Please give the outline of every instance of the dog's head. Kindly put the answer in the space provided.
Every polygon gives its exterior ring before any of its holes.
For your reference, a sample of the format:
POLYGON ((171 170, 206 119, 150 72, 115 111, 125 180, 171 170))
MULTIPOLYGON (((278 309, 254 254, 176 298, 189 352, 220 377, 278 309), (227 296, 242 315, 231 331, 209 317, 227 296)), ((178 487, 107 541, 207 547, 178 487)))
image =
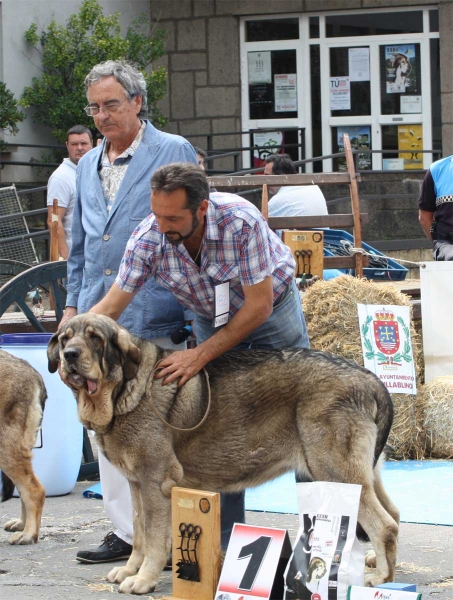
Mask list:
POLYGON ((53 373, 58 369, 62 380, 74 390, 79 404, 79 418, 92 429, 106 426, 117 412, 113 402, 126 383, 136 377, 141 359, 140 349, 133 343, 132 336, 123 328, 110 318, 92 313, 85 313, 71 318, 52 336, 47 349, 49 371, 53 373))
POLYGON ((407 57, 403 54, 397 54, 394 59, 394 66, 397 70, 399 69, 401 75, 406 77, 410 74, 412 67, 410 62, 407 57))

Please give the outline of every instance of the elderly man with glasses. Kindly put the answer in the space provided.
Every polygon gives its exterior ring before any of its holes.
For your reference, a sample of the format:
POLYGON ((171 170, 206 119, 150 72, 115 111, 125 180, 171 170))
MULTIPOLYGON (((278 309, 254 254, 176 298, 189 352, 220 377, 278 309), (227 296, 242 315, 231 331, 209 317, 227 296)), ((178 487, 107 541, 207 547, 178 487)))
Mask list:
MULTIPOLYGON (((72 231, 73 239, 68 261, 68 296, 63 322, 78 313, 85 312, 102 299, 114 282, 128 240, 133 231, 150 212, 151 176, 158 167, 179 161, 197 163, 197 156, 192 146, 184 138, 159 131, 147 120, 147 97, 145 80, 142 74, 126 62, 107 61, 94 67, 85 79, 88 104, 84 111, 93 118, 96 127, 104 137, 102 144, 82 157, 78 164, 76 195, 72 231)), ((105 509, 117 530, 108 534, 98 549, 77 552, 77 560, 87 563, 109 562, 129 557, 132 550, 132 511, 128 481, 100 453, 99 460, 105 509)), ((144 338, 152 338, 154 343, 166 348, 182 348, 172 344, 169 335, 185 324, 184 310, 174 297, 151 279, 135 298, 119 322, 135 335, 144 338)))

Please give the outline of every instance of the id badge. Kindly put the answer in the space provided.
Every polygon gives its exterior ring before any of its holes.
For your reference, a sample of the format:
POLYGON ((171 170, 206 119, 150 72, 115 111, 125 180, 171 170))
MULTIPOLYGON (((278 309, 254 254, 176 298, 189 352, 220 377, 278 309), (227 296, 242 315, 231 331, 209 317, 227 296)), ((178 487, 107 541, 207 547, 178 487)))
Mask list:
POLYGON ((214 286, 214 292, 215 308, 214 317, 212 323, 213 329, 224 325, 229 321, 230 299, 229 297, 230 285, 229 281, 214 286))

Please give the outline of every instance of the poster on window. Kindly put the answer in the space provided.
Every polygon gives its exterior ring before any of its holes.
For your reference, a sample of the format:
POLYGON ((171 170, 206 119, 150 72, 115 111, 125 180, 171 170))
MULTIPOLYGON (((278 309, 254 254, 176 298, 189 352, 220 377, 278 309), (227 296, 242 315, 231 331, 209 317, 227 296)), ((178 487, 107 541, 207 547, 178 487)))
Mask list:
POLYGON ((385 46, 386 91, 388 93, 406 93, 416 89, 417 87, 415 63, 416 59, 416 55, 415 44, 406 44, 400 45, 385 46))
POLYGON ((267 131, 263 132, 253 132, 253 145, 254 149, 253 154, 254 164, 254 168, 260 167, 265 165, 265 159, 269 154, 280 152, 284 140, 283 131, 267 131))
POLYGON ((401 114, 410 113, 422 113, 422 106, 421 95, 415 96, 400 96, 400 110, 401 114))
POLYGON ((296 74, 276 74, 274 77, 275 110, 275 112, 292 112, 297 110, 297 84, 296 86, 297 79, 296 74))
POLYGON ((349 48, 348 56, 349 62, 349 76, 351 82, 366 81, 370 81, 370 72, 369 47, 361 47, 359 48, 349 48))
MULTIPOLYGON (((353 150, 371 150, 371 126, 341 126, 337 128, 337 136, 338 152, 344 152, 344 134, 348 134, 350 139, 351 146, 353 150)), ((359 170, 364 170, 371 169, 371 153, 358 153, 357 159, 357 166, 359 170)), ((345 159, 339 159, 339 170, 343 171, 347 170, 345 159)))
POLYGON ((249 84, 263 84, 272 83, 271 56, 271 51, 267 51, 263 52, 248 52, 248 78, 249 84))
POLYGON ((400 152, 398 156, 400 159, 404 159, 404 170, 419 169, 423 169, 423 153, 419 151, 423 149, 422 124, 418 124, 416 125, 398 125, 398 150, 402 150, 406 152, 400 152))
POLYGON ((350 78, 349 77, 330 77, 330 111, 341 110, 351 110, 350 78))

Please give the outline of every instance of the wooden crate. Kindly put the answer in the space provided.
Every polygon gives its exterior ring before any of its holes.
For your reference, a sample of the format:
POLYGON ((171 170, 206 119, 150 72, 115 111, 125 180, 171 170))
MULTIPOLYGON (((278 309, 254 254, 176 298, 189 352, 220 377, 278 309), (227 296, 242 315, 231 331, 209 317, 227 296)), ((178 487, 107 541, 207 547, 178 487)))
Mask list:
POLYGON ((296 262, 295 276, 299 277, 305 272, 306 277, 308 274, 320 276, 318 277, 323 278, 324 253, 324 231, 302 230, 282 230, 282 240, 291 250, 296 262), (311 258, 305 253, 311 252, 311 258))

